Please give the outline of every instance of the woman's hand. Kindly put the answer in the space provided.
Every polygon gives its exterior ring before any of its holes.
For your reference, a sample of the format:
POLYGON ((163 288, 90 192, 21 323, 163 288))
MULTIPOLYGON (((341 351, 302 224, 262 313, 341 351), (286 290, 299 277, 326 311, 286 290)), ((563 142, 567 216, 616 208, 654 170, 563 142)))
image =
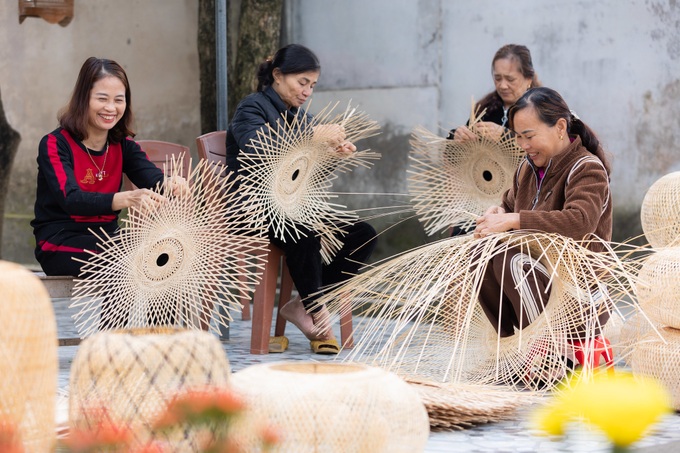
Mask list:
POLYGON ((352 143, 348 141, 344 141, 339 145, 335 148, 335 150, 340 156, 341 157, 345 157, 349 156, 355 152, 356 152, 356 146, 352 143))
POLYGON ((151 209, 155 209, 167 200, 164 196, 154 191, 147 189, 135 189, 135 190, 119 192, 113 195, 112 208, 114 211, 118 211, 124 208, 131 208, 133 207, 139 210, 151 209))
POLYGON ((492 122, 479 122, 475 127, 481 134, 493 140, 498 141, 506 130, 503 126, 492 122))
POLYGON ((178 175, 174 175, 169 178, 168 182, 170 190, 173 196, 178 197, 186 196, 190 194, 190 189, 189 185, 187 181, 184 177, 178 175))
POLYGON ((328 144, 328 146, 335 149, 345 142, 346 137, 345 128, 337 124, 321 124, 313 127, 313 133, 314 139, 322 141, 328 144))
POLYGON ((519 228, 520 224, 520 217, 519 213, 506 213, 500 206, 495 206, 486 210, 488 211, 476 220, 477 225, 473 233, 474 238, 481 238, 493 233, 504 232, 519 228))
POLYGON ((453 141, 461 143, 471 140, 477 140, 477 135, 472 132, 468 127, 463 125, 457 128, 456 129, 454 134, 453 141))

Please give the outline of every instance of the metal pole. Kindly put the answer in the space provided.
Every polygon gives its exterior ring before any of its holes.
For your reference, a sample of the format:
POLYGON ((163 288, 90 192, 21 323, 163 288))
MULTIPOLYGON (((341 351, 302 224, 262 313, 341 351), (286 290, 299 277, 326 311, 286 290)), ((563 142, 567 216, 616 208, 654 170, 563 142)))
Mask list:
POLYGON ((228 102, 227 65, 227 0, 215 0, 216 30, 216 84, 217 130, 226 130, 228 123, 228 102))

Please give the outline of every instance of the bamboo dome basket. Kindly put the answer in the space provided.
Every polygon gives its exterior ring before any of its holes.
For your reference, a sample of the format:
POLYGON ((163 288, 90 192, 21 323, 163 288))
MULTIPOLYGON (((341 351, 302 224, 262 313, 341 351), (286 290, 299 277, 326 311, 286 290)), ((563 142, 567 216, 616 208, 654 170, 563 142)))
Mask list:
POLYGON ((57 351, 57 330, 54 312, 49 295, 40 280, 24 267, 7 261, 0 261, 0 286, 2 293, 3 315, 0 319, 0 359, 2 363, 2 376, 0 380, 0 421, 13 425, 21 439, 26 452, 44 453, 53 450, 56 439, 55 432, 55 420, 58 364, 57 351))
MULTIPOLYGON (((358 364, 300 362, 255 365, 233 374, 232 387, 243 396, 248 406, 248 418, 244 423, 252 423, 258 420, 267 420, 283 434, 282 442, 272 451, 303 453, 310 452, 339 453, 422 452, 429 436, 429 426, 427 412, 416 391, 400 378, 381 369, 358 364)), ((252 451, 247 438, 240 441, 245 451, 252 451)))
POLYGON ((349 155, 341 155, 328 145, 330 137, 322 130, 312 132, 312 128, 325 125, 336 125, 344 127, 347 141, 353 142, 376 135, 379 129, 378 123, 369 119, 366 114, 348 106, 346 110, 339 114, 334 113, 337 104, 327 106, 313 118, 297 114, 294 119, 282 119, 275 124, 267 124, 251 142, 249 152, 238 154, 243 178, 241 187, 245 197, 263 208, 263 222, 272 229, 276 237, 286 241, 288 236, 296 240, 306 234, 299 229, 298 224, 317 233, 321 239, 321 255, 328 264, 342 245, 335 235, 342 235, 342 226, 356 222, 359 215, 343 206, 329 201, 336 196, 331 190, 335 179, 342 173, 348 172, 358 167, 370 168, 373 161, 379 158, 380 154, 366 150, 359 150, 349 155))
POLYGON ((669 327, 661 327, 658 332, 651 332, 644 336, 638 343, 633 346, 631 365, 634 374, 652 377, 657 379, 666 387, 672 398, 671 405, 675 410, 680 410, 680 330, 669 327))
MULTIPOLYGON (((494 384, 503 383, 519 389, 548 390, 570 371, 566 359, 570 357, 568 341, 577 332, 584 341, 592 341, 600 332, 608 315, 618 306, 638 309, 632 296, 635 274, 611 249, 596 253, 568 238, 553 234, 522 232, 496 233, 480 239, 464 236, 437 241, 378 264, 325 294, 317 302, 327 305, 333 316, 340 316, 350 309, 363 307, 364 316, 355 329, 356 343, 345 359, 379 366, 405 377, 416 377, 442 383, 494 384), (477 301, 487 263, 495 256, 504 257, 510 249, 518 249, 535 258, 528 272, 536 272, 539 264, 544 266, 551 281, 551 291, 545 309, 532 323, 519 326, 514 335, 500 338, 477 301), (352 301, 352 307, 342 307, 342 297, 352 301)), ((580 375, 586 379, 593 370, 588 370, 580 375)))
POLYGON ((197 451, 196 439, 189 434, 178 438, 176 433, 152 433, 152 425, 175 395, 183 391, 194 388, 225 387, 228 383, 230 372, 229 362, 220 342, 212 335, 203 331, 162 328, 140 329, 101 332, 84 340, 81 344, 71 367, 69 405, 69 423, 72 428, 95 430, 103 413, 114 424, 131 428, 135 443, 142 445, 154 440, 166 443, 172 452, 197 451))
POLYGON ((650 319, 658 324, 680 329, 680 247, 672 247, 658 250, 650 255, 643 263, 638 276, 638 297, 641 308, 650 319))
POLYGON ((660 248, 678 244, 680 237, 680 172, 674 172, 666 175, 657 180, 648 190, 641 205, 641 222, 643 231, 650 244, 655 248, 660 248))

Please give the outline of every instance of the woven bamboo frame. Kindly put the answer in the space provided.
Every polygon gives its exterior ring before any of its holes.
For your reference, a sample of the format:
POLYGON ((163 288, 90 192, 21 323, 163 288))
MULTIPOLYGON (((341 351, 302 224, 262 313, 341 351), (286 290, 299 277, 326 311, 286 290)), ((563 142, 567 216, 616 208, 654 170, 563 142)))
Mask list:
MULTIPOLYGON (((101 253, 94 253, 84 264, 80 278, 75 282, 71 307, 79 310, 74 317, 80 334, 85 338, 102 328, 116 329, 160 325, 181 325, 198 329, 213 318, 212 329, 228 325, 232 311, 241 311, 240 297, 249 293, 260 278, 265 260, 267 241, 263 236, 264 227, 252 219, 262 218, 256 205, 242 203, 240 195, 233 190, 233 182, 222 176, 221 167, 202 159, 187 176, 188 193, 173 197, 170 181, 166 180, 157 190, 168 199, 158 207, 143 210, 131 208, 118 235, 110 236, 103 231, 99 237, 101 253), (107 311, 108 325, 102 326, 99 319, 107 311)), ((182 176, 182 160, 172 160, 169 174, 182 176)))
POLYGON ((39 453, 52 451, 55 443, 55 410, 57 386, 58 361, 57 354, 57 327, 54 313, 49 295, 40 280, 31 272, 17 264, 0 260, 0 286, 2 290, 3 315, 0 319, 0 356, 3 366, 0 382, 0 421, 12 424, 20 437, 25 451, 39 453))
POLYGON ((484 112, 476 114, 473 107, 468 128, 476 135, 478 139, 459 142, 445 139, 419 127, 414 130, 411 141, 409 179, 408 177, 409 190, 414 208, 427 234, 435 234, 461 223, 471 223, 491 206, 500 204, 503 193, 511 187, 516 169, 525 155, 508 130, 497 139, 483 134, 478 126, 484 112))
MULTIPOLYGON (((357 343, 346 359, 374 364, 405 376, 412 376, 444 383, 471 383, 480 384, 505 383, 539 389, 528 377, 532 368, 537 366, 544 371, 545 389, 549 389, 568 371, 564 361, 551 359, 569 355, 567 340, 577 328, 588 342, 604 327, 598 323, 598 315, 608 313, 628 304, 634 312, 639 309, 633 298, 635 272, 606 244, 605 252, 594 253, 570 239, 554 234, 514 232, 498 234, 475 240, 469 237, 451 238, 424 246, 377 265, 324 295, 318 302, 326 304, 334 315, 343 312, 340 295, 352 301, 352 307, 368 306, 366 317, 356 328, 357 343), (545 311, 533 322, 509 337, 499 338, 478 304, 477 299, 486 264, 493 256, 504 256, 510 248, 518 248, 531 255, 548 268, 552 289, 545 311)), ((581 375, 589 377, 589 370, 581 375)))
POLYGON ((650 244, 655 248, 660 248, 675 245, 680 245, 680 172, 674 172, 666 175, 657 180, 648 190, 641 205, 641 222, 643 231, 650 244))
MULTIPOLYGON (((300 453, 313 452, 409 452, 422 451, 427 443, 429 428, 427 413, 416 391, 398 377, 381 369, 358 364, 300 362, 255 365, 233 374, 232 387, 245 398, 249 409, 244 424, 266 421, 279 428, 285 435, 275 451, 300 453)), ((240 440, 244 451, 253 451, 247 437, 240 440)), ((248 432, 234 428, 234 432, 248 432)))
POLYGON ((284 118, 275 125, 267 124, 265 129, 258 132, 258 138, 251 140, 249 152, 240 154, 239 159, 244 177, 242 185, 244 196, 263 207, 264 222, 273 230, 276 237, 284 240, 288 237, 297 240, 304 234, 296 225, 300 225, 318 233, 322 242, 322 257, 328 264, 342 244, 336 236, 342 234, 342 226, 356 222, 358 215, 344 206, 329 201, 337 196, 330 190, 339 173, 348 172, 358 167, 369 168, 380 155, 368 150, 360 150, 350 155, 341 155, 328 145, 329 137, 312 129, 319 125, 340 125, 344 127, 347 140, 355 143, 360 140, 377 134, 379 125, 365 114, 349 107, 341 114, 334 114, 337 104, 328 106, 312 119, 298 114, 290 123, 284 118))
POLYGON ((153 424, 163 412, 172 398, 183 391, 208 387, 226 388, 230 377, 229 362, 220 342, 211 334, 200 331, 165 328, 149 328, 101 332, 86 339, 80 345, 71 367, 69 403, 69 422, 72 429, 96 431, 103 418, 117 426, 130 428, 134 437, 133 442, 134 446, 143 446, 155 440, 162 442, 170 452, 198 451, 198 441, 189 433, 153 432, 153 424))

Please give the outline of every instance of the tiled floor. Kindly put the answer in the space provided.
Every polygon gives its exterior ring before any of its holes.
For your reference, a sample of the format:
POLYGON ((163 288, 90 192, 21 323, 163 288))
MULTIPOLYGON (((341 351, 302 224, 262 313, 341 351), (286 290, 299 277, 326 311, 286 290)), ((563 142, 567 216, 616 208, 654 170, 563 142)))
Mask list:
MULTIPOLYGON (((561 441, 538 436, 528 427, 528 410, 520 412, 515 420, 484 425, 461 431, 431 433, 425 451, 429 453, 452 452, 607 452, 611 449, 602 435, 581 426, 574 426, 561 441)), ((249 354, 250 330, 251 322, 237 320, 231 323, 229 339, 223 341, 233 372, 254 364, 275 361, 317 361, 342 359, 343 353, 338 357, 311 354, 309 343, 295 327, 289 325, 286 332, 290 342, 289 350, 282 354, 254 355, 249 354)), ((667 416, 656 428, 655 432, 635 445, 635 451, 660 453, 680 452, 680 415, 667 416)), ((54 304, 57 317, 59 338, 75 338, 77 335, 70 317, 72 313, 68 308, 69 299, 55 299, 54 304)), ((59 388, 67 388, 70 366, 77 351, 77 346, 60 346, 59 351, 59 388)))

